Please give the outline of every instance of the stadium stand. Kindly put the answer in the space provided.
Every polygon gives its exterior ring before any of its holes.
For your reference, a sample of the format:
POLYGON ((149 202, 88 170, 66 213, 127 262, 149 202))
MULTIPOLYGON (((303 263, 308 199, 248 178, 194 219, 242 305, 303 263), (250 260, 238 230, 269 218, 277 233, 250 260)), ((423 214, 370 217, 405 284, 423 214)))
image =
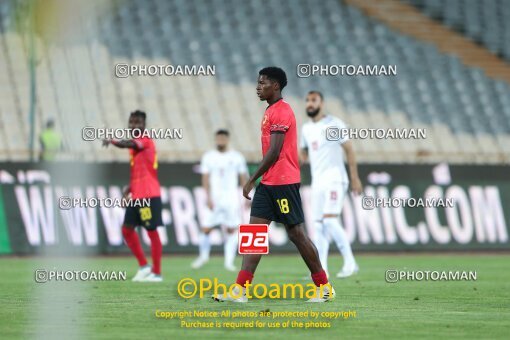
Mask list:
POLYGON ((507 21, 510 16, 510 8, 505 0, 491 0, 487 1, 467 0, 433 0, 429 1, 421 0, 404 0, 418 8, 422 9, 424 13, 435 19, 439 20, 449 27, 465 34, 475 41, 483 45, 492 52, 503 57, 507 60, 510 60, 510 23, 507 21))
MULTIPOLYGON (((299 125, 305 120, 303 97, 309 89, 318 89, 326 95, 328 112, 340 117, 355 128, 413 127, 427 129, 427 140, 361 140, 355 144, 362 162, 470 162, 501 163, 510 161, 510 87, 507 81, 488 76, 482 68, 467 65, 456 55, 443 52, 432 43, 421 40, 390 27, 356 7, 340 0, 296 0, 291 3, 276 0, 256 1, 211 0, 197 6, 185 0, 153 0, 141 1, 125 0, 120 7, 117 1, 90 2, 85 11, 73 11, 73 25, 64 32, 48 32, 39 26, 36 41, 37 124, 42 127, 47 118, 54 118, 63 134, 66 150, 60 158, 102 161, 127 161, 123 150, 102 150, 99 142, 83 142, 81 134, 83 126, 108 127, 124 127, 127 123, 127 113, 138 108, 148 111, 150 127, 174 127, 183 129, 184 140, 158 141, 159 159, 169 161, 196 161, 204 151, 211 147, 214 129, 225 127, 232 131, 233 145, 253 161, 260 159, 259 125, 264 105, 258 102, 255 93, 255 81, 258 69, 271 64, 283 67, 289 76, 286 98, 295 109, 299 125), (120 63, 135 64, 216 65, 216 77, 143 77, 115 78, 114 65, 120 63), (317 76, 302 79, 296 76, 296 66, 303 63, 312 64, 397 65, 398 76, 362 77, 317 76)), ((6 152, 0 154, 2 160, 28 160, 29 67, 28 61, 29 37, 15 20, 17 11, 24 10, 27 1, 9 0, 0 2, 0 137, 7 142, 6 152)), ((480 25, 481 35, 486 36, 486 26, 480 25)), ((508 23, 498 20, 499 31, 508 23)), ((510 19, 507 11, 498 14, 510 19)))

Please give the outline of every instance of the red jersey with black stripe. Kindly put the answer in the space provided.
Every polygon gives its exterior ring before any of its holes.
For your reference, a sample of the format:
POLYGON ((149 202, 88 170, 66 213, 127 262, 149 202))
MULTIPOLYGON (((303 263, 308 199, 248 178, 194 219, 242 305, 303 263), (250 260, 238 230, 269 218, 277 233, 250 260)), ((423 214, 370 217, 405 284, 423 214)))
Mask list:
POLYGON ((262 152, 264 157, 270 146, 271 133, 281 133, 285 134, 283 145, 278 159, 263 175, 261 183, 268 185, 280 185, 300 183, 300 170, 298 158, 297 137, 297 130, 294 112, 288 103, 281 98, 267 108, 264 115, 261 126, 261 134, 262 152))
POLYGON ((148 137, 137 138, 132 141, 137 144, 137 149, 130 149, 130 164, 131 168, 130 175, 130 189, 132 198, 145 198, 160 197, 160 186, 157 173, 158 163, 156 151, 154 143, 152 139, 148 137))

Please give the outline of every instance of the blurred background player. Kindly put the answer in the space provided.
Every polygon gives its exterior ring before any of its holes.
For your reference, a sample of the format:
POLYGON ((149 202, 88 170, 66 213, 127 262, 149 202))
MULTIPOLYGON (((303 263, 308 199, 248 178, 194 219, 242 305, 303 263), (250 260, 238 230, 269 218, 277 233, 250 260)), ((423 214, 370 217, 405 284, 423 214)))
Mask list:
POLYGON ((201 232, 199 236, 199 256, 192 264, 192 268, 199 268, 208 262, 210 253, 210 232, 217 226, 224 226, 224 267, 231 272, 235 270, 234 261, 237 250, 237 230, 241 221, 238 186, 245 186, 248 171, 245 159, 241 153, 229 148, 229 132, 225 130, 217 130, 215 137, 216 149, 206 152, 203 156, 201 162, 202 184, 207 196, 207 207, 201 232))
POLYGON ((352 275, 358 271, 358 266, 354 258, 351 247, 339 218, 349 183, 349 179, 345 169, 342 148, 345 153, 349 167, 351 182, 351 189, 353 193, 358 194, 362 193, 362 185, 358 175, 356 159, 352 144, 352 142, 340 132, 348 127, 339 118, 327 115, 323 111, 323 94, 318 91, 310 91, 306 98, 306 112, 310 120, 303 125, 301 139, 301 156, 303 161, 309 160, 311 168, 312 184, 312 212, 315 230, 315 243, 317 247, 323 268, 327 271, 327 261, 329 246, 329 234, 333 239, 343 257, 344 263, 342 269, 337 273, 337 277, 344 278, 352 275))
MULTIPOLYGON (((256 89, 260 101, 266 101, 269 105, 265 111, 261 126, 261 139, 263 158, 259 166, 243 188, 243 196, 251 201, 249 195, 258 178, 262 176, 262 180, 256 189, 253 199, 250 216, 250 224, 264 224, 268 225, 273 221, 284 224, 289 239, 294 243, 310 271, 312 280, 317 287, 317 295, 308 302, 326 302, 335 298, 335 291, 328 283, 327 273, 323 270, 316 248, 305 232, 303 211, 300 193, 300 171, 297 144, 297 130, 294 112, 288 103, 283 100, 281 92, 287 84, 287 76, 281 68, 275 67, 267 67, 260 70, 256 89)), ((227 294, 216 294, 212 297, 217 301, 224 301, 247 302, 245 285, 251 282, 262 255, 258 254, 244 254, 242 268, 239 272, 233 294, 236 298, 227 294), (240 285, 243 292, 238 291, 240 285)))
POLYGON ((160 193, 160 185, 157 173, 158 164, 155 146, 151 138, 142 133, 146 128, 146 113, 142 111, 135 111, 130 114, 128 127, 132 131, 137 129, 138 138, 127 140, 104 139, 102 144, 107 147, 110 143, 119 148, 130 148, 130 182, 124 193, 124 198, 139 199, 149 199, 149 206, 127 206, 122 231, 126 243, 141 266, 132 280, 142 282, 162 282, 161 267, 162 245, 156 228, 163 225, 161 214, 162 207, 160 193), (146 229, 151 242, 152 267, 148 264, 136 230, 137 225, 146 229))

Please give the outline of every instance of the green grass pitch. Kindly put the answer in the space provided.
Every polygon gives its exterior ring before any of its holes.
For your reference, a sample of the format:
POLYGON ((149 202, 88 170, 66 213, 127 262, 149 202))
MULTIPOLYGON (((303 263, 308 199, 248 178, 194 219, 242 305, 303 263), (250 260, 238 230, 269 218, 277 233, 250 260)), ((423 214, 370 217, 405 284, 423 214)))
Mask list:
MULTIPOLYGON (((127 270, 129 280, 137 267, 132 257, 56 258, 0 258, 1 279, 0 284, 0 332, 2 339, 21 338, 50 338, 153 339, 215 339, 298 338, 307 339, 320 336, 333 339, 344 338, 482 338, 487 339, 508 338, 510 327, 510 255, 462 254, 379 255, 371 254, 356 257, 361 269, 359 275, 346 279, 332 279, 338 297, 333 302, 311 305, 300 299, 272 300, 251 300, 248 304, 218 303, 209 298, 185 300, 179 297, 176 289, 178 280, 185 277, 198 279, 216 277, 223 283, 234 282, 236 274, 223 271, 222 257, 214 257, 202 270, 193 270, 189 267, 192 257, 165 256, 163 260, 164 282, 159 284, 122 282, 59 282, 37 283, 33 280, 35 269, 108 270, 127 270), (255 311, 304 311, 308 309, 315 311, 356 311, 356 318, 333 320, 329 329, 270 328, 252 329, 181 329, 179 320, 164 320, 155 317, 155 310, 175 311, 188 310, 221 311, 225 309, 255 311), (477 270, 477 281, 443 282, 424 281, 389 283, 385 282, 385 271, 393 268, 412 270, 477 270)), ((254 283, 309 283, 301 279, 307 272, 304 264, 298 255, 269 255, 262 258, 254 283)), ((338 270, 340 258, 333 255, 330 259, 331 270, 338 270)), ((236 258, 236 264, 240 265, 240 258, 236 258)))

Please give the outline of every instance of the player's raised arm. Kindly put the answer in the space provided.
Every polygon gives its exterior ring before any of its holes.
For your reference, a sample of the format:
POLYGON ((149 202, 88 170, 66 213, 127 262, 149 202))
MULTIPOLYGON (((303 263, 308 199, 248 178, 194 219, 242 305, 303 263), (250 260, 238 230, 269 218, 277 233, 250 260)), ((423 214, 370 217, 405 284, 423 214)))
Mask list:
POLYGON ((259 166, 243 188, 243 196, 251 201, 249 194, 251 190, 252 190, 257 179, 263 175, 278 159, 284 142, 285 134, 278 132, 272 132, 270 140, 270 146, 268 152, 264 156, 259 166))
POLYGON ((342 144, 342 147, 345 152, 350 174, 351 180, 351 191, 356 194, 362 194, 363 188, 358 174, 357 163, 353 146, 351 141, 348 140, 342 144))
MULTIPOLYGON (((111 139, 103 139, 102 146, 107 147, 111 144, 119 148, 127 148, 137 150, 143 150, 145 146, 144 143, 144 139, 140 139, 125 139, 121 140, 111 139)), ((129 119, 128 123, 128 127, 130 131, 138 132, 139 136, 146 128, 146 113, 138 110, 131 113, 129 119)))
POLYGON ((110 144, 115 146, 119 148, 128 148, 132 149, 139 150, 143 149, 143 146, 133 140, 120 140, 108 139, 104 139, 103 142, 103 146, 107 147, 110 144))

